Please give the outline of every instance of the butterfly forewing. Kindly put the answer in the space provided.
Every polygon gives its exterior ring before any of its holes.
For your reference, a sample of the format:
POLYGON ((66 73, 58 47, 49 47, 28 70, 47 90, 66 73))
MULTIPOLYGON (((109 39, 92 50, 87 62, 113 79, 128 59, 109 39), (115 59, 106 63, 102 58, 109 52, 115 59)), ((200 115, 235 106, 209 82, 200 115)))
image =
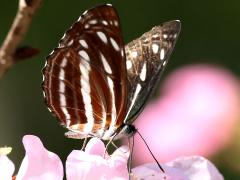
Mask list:
POLYGON ((43 89, 45 93, 46 101, 50 109, 58 118, 62 124, 72 131, 82 134, 84 136, 90 135, 97 136, 102 138, 110 136, 123 122, 126 112, 127 84, 124 45, 118 16, 114 8, 109 5, 102 5, 87 11, 78 20, 65 34, 61 40, 58 47, 47 58, 47 62, 43 72, 44 76, 43 89))
POLYGON ((128 103, 127 107, 128 111, 125 119, 126 123, 130 123, 131 121, 135 120, 138 115, 142 110, 154 89, 155 89, 157 85, 161 75, 166 65, 170 55, 173 49, 179 33, 180 31, 180 21, 171 21, 159 26, 157 26, 148 32, 144 34, 139 38, 131 42, 125 46, 126 55, 127 59, 126 64, 127 69, 128 89, 128 103))

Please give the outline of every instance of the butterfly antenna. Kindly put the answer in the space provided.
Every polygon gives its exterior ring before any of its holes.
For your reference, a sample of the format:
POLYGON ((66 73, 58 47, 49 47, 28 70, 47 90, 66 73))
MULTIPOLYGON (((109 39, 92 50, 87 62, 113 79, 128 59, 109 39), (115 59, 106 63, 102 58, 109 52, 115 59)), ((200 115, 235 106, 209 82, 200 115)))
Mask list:
POLYGON ((117 135, 117 133, 115 133, 110 139, 107 144, 104 152, 104 156, 103 156, 105 159, 109 145, 112 144, 112 143, 117 135))
POLYGON ((143 137, 137 129, 136 131, 143 141, 147 148, 150 153, 154 159, 160 169, 163 173, 165 172, 156 158, 153 154, 149 147, 147 143, 143 137))

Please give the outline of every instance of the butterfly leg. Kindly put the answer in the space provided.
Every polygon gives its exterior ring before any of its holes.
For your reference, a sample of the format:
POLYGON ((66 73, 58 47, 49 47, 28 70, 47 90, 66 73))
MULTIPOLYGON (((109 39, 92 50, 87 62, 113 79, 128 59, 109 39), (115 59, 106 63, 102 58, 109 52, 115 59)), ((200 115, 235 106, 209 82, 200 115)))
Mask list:
POLYGON ((115 137, 116 137, 117 133, 115 133, 110 139, 106 145, 106 148, 104 154, 104 158, 105 158, 107 151, 108 148, 110 144, 112 144, 115 137))
POLYGON ((129 180, 132 172, 131 169, 132 165, 132 161, 133 153, 134 143, 135 139, 134 141, 134 136, 132 136, 133 140, 132 141, 132 145, 131 142, 130 138, 132 137, 128 137, 128 145, 130 152, 130 154, 128 162, 128 166, 129 180))
POLYGON ((88 137, 85 137, 84 140, 81 150, 84 151, 86 146, 88 137))
POLYGON ((118 146, 112 141, 111 143, 113 146, 114 147, 117 149, 118 149, 118 146))

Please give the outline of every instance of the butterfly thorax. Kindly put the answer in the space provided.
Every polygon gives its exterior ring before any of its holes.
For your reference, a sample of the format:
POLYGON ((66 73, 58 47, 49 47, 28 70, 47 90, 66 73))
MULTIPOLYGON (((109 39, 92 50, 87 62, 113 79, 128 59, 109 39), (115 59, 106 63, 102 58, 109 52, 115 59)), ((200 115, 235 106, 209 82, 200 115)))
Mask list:
POLYGON ((134 125, 130 124, 123 124, 119 129, 115 137, 114 136, 115 141, 116 139, 120 139, 126 137, 131 137, 135 134, 137 130, 134 125))

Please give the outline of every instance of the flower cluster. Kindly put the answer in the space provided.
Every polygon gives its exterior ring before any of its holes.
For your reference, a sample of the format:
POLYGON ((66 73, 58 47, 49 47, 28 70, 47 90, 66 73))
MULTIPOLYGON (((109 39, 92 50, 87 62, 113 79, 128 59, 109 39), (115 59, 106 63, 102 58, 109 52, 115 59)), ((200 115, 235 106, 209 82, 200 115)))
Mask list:
MULTIPOLYGON (((130 179, 135 180, 139 179, 178 180, 198 180, 202 179, 213 180, 223 180, 222 176, 212 163, 202 157, 196 156, 179 158, 175 160, 162 165, 165 171, 166 172, 161 172, 156 163, 146 164, 133 168, 131 174, 128 173, 127 166, 129 151, 127 147, 123 146, 119 148, 111 155, 105 154, 105 147, 103 142, 97 138, 92 138, 87 145, 85 151, 77 150, 73 150, 69 155, 66 162, 66 178, 69 180, 115 180, 125 180, 130 179)), ((26 135, 23 139, 23 143, 26 153, 19 170, 16 176, 16 180, 62 180, 64 175, 64 170, 63 165, 59 157, 46 149, 41 141, 38 137, 31 135, 26 135)), ((0 157, 0 179, 7 180, 11 180, 14 172, 14 164, 6 155, 2 154, 0 157)))

